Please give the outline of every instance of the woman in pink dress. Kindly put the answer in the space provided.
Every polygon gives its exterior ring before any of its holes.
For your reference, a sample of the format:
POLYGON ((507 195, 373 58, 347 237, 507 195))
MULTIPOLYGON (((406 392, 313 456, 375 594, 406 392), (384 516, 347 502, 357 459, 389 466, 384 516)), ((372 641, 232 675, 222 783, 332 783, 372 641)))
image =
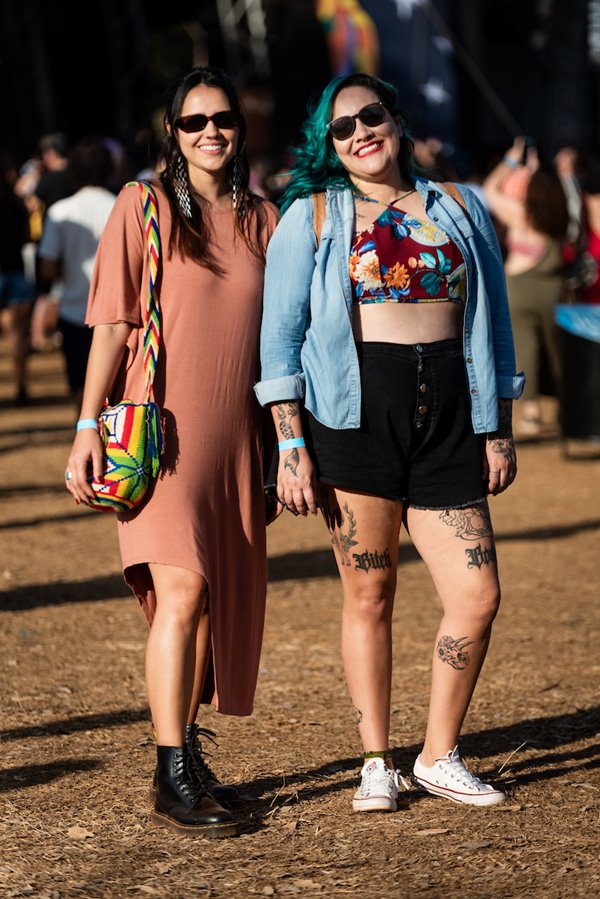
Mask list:
MULTIPOLYGON (((166 450, 160 475, 147 502, 131 512, 117 515, 123 573, 139 600, 150 627, 146 657, 147 690, 157 742, 157 765, 153 786, 153 822, 190 836, 227 836, 237 833, 237 824, 222 804, 237 799, 235 788, 222 786, 202 755, 196 718, 200 703, 210 701, 224 714, 249 715, 252 709, 263 630, 266 583, 265 510, 262 482, 262 414, 252 390, 258 374, 258 339, 261 315, 265 248, 277 219, 275 208, 248 191, 248 165, 244 149, 245 125, 236 92, 226 74, 214 69, 195 68, 176 82, 168 97, 165 117, 164 166, 156 187, 162 253, 159 283, 161 337, 154 391, 164 419, 166 450)), ((94 332, 78 431, 67 463, 67 487, 77 503, 89 501, 88 464, 98 479, 103 469, 103 447, 94 424, 106 395, 114 402, 126 397, 140 403, 144 394, 141 305, 148 270, 139 190, 128 186, 119 196, 100 243, 86 317, 94 332)))

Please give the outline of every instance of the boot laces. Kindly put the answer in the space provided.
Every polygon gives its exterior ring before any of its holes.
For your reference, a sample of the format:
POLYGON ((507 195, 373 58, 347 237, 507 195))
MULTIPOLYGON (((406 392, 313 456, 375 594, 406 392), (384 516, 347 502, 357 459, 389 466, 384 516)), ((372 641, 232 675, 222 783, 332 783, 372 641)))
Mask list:
POLYGON ((179 789, 194 805, 206 792, 201 781, 196 775, 190 753, 184 749, 175 759, 174 764, 174 773, 179 789))
POLYGON ((199 736, 205 737, 216 746, 217 744, 215 738, 216 734, 207 728, 203 728, 195 724, 189 724, 186 729, 186 742, 189 750, 190 766, 194 771, 196 777, 201 785, 206 788, 207 783, 219 784, 220 782, 216 774, 213 772, 205 758, 199 736))

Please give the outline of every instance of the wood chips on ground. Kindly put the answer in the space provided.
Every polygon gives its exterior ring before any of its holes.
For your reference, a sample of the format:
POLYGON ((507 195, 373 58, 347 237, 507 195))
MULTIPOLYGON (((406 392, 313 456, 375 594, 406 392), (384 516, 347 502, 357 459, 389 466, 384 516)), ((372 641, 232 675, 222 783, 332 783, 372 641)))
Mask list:
MULTIPOLYGON (((564 457, 549 402, 545 407, 548 423, 540 441, 519 445, 519 478, 510 492, 492 501, 504 595, 488 658, 465 725, 461 748, 472 769, 505 785, 509 801, 491 809, 466 808, 411 790, 402 794, 397 814, 351 815, 351 799, 358 782, 360 749, 342 674, 339 646, 340 589, 326 531, 320 519, 299 520, 286 513, 269 531, 270 581, 265 639, 254 715, 246 719, 225 718, 207 709, 200 723, 217 731, 219 744, 211 761, 224 780, 242 785, 241 837, 216 841, 183 839, 149 825, 147 793, 155 757, 144 684, 145 622, 121 577, 113 517, 75 507, 64 491, 63 474, 75 413, 65 400, 61 358, 55 350, 31 357, 33 404, 14 410, 5 351, 0 359, 0 585, 1 730, 0 897, 80 897, 388 897, 600 897, 600 725, 599 678, 600 462, 564 457)), ((392 743, 397 766, 407 775, 420 748, 426 717, 431 646, 440 612, 427 571, 403 533, 394 627, 395 655, 392 712, 392 743)))

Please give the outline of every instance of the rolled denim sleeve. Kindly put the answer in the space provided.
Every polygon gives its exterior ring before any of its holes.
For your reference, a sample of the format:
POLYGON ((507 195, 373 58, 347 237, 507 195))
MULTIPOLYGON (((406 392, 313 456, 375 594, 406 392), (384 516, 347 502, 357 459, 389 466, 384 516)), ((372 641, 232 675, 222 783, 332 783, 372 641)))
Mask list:
POLYGON ((269 243, 267 251, 260 345, 261 378, 254 388, 258 400, 263 406, 270 403, 304 398, 305 381, 301 359, 301 352, 310 318, 310 294, 315 265, 316 242, 311 218, 312 202, 309 198, 295 201, 283 215, 269 243))
POLYGON ((474 234, 479 254, 483 264, 483 275, 489 303, 496 376, 498 398, 519 399, 525 383, 525 373, 516 373, 514 345, 504 271, 503 261, 495 230, 486 209, 474 193, 463 187, 461 191, 464 197, 475 228, 474 234))

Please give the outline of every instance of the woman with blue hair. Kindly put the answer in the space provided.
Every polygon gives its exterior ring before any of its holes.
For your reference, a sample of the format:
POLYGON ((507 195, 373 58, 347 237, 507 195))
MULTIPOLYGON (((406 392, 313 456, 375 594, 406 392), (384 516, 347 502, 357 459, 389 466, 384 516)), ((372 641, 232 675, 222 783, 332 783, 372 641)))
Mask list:
POLYGON ((392 85, 359 73, 331 81, 309 115, 283 203, 284 215, 268 247, 261 343, 262 378, 255 388, 260 403, 271 406, 279 437, 278 499, 295 514, 322 511, 328 525, 343 586, 342 657, 364 753, 361 784, 353 799, 353 811, 396 810, 399 780, 389 750, 392 655, 391 622, 397 583, 398 540, 402 522, 429 569, 443 609, 433 655, 430 710, 424 743, 412 776, 426 791, 461 803, 488 805, 503 801, 505 795, 466 769, 457 749, 459 735, 487 650, 500 596, 495 545, 487 498, 505 491, 516 475, 516 458, 511 426, 512 401, 520 395, 524 379, 516 370, 501 256, 490 219, 472 192, 423 178, 413 165, 411 140, 392 85))

